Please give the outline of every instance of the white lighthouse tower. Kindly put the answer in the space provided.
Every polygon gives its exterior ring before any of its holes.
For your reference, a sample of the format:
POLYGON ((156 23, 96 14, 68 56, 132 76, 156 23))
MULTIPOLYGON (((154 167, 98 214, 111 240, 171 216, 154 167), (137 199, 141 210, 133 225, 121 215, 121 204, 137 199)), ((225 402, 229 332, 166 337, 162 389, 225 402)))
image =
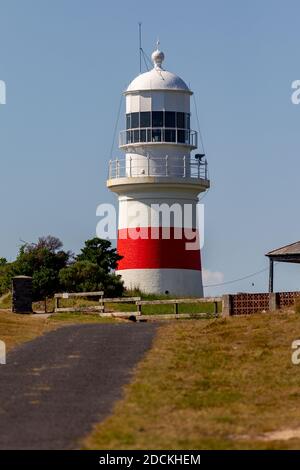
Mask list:
POLYGON ((166 293, 183 296, 202 296, 203 292, 199 238, 196 218, 198 195, 209 188, 210 184, 207 175, 207 164, 202 153, 191 158, 191 151, 197 149, 197 132, 190 129, 190 99, 192 92, 181 78, 163 68, 164 54, 158 49, 152 53, 153 69, 136 77, 130 84, 124 93, 126 98, 126 130, 120 132, 119 148, 126 153, 124 157, 110 162, 108 188, 118 194, 119 204, 118 253, 124 257, 119 263, 117 274, 121 274, 126 288, 131 289, 137 288, 146 293, 166 293))

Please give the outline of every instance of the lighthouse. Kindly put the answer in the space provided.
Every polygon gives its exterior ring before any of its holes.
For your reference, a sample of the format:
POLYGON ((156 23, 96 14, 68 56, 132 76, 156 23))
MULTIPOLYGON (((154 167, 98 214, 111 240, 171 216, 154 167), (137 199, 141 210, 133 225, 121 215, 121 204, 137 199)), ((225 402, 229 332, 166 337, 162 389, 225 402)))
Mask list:
POLYGON ((199 194, 207 190, 210 185, 207 172, 207 163, 204 154, 196 154, 198 133, 191 129, 190 99, 193 93, 180 77, 164 68, 164 53, 157 48, 152 54, 153 68, 149 71, 138 75, 130 84, 124 93, 126 101, 126 112, 125 125, 119 136, 119 147, 124 156, 110 161, 107 187, 118 195, 119 207, 118 236, 117 249, 122 258, 118 265, 117 274, 121 275, 127 289, 138 289, 147 293, 202 297, 203 291, 200 246, 197 207, 199 194))

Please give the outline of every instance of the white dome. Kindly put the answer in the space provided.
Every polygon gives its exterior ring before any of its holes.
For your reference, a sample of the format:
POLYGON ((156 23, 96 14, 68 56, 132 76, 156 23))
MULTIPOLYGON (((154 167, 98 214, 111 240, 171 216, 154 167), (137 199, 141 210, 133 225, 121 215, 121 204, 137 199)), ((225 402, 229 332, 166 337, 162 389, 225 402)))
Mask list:
POLYGON ((164 70, 160 68, 153 68, 152 70, 145 73, 141 74, 134 79, 130 84, 127 89, 125 93, 148 90, 166 90, 183 91, 191 93, 190 89, 184 81, 178 76, 168 71, 164 70))
POLYGON ((125 92, 125 94, 133 92, 149 90, 164 90, 183 91, 192 94, 189 88, 183 80, 178 76, 172 73, 167 71, 162 68, 162 63, 165 57, 163 52, 158 49, 159 41, 157 44, 157 49, 153 52, 151 57, 154 65, 153 69, 145 73, 141 74, 132 81, 125 92))

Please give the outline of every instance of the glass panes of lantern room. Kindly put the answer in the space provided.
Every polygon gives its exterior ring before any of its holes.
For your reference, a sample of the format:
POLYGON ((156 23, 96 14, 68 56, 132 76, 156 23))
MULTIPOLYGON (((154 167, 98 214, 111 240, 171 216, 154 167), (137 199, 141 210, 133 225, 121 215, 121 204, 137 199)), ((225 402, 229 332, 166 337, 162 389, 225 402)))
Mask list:
POLYGON ((150 112, 135 112, 126 114, 126 144, 143 142, 147 143, 152 142, 164 142, 189 144, 190 138, 190 114, 188 113, 169 111, 154 111, 150 112))

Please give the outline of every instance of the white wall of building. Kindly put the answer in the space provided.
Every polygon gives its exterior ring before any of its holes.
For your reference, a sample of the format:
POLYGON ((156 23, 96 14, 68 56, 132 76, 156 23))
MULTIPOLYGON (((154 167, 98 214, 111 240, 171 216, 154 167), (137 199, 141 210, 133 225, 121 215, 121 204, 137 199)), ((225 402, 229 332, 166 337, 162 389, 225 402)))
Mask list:
POLYGON ((115 273, 121 275, 126 287, 129 289, 139 288, 146 293, 155 293, 159 294, 167 292, 171 295, 182 296, 202 297, 203 293, 202 276, 201 271, 185 269, 130 269, 118 271, 115 273))
POLYGON ((143 91, 135 93, 126 94, 126 113, 153 111, 173 111, 189 113, 190 111, 190 96, 188 93, 172 91, 166 90, 168 91, 143 91))

